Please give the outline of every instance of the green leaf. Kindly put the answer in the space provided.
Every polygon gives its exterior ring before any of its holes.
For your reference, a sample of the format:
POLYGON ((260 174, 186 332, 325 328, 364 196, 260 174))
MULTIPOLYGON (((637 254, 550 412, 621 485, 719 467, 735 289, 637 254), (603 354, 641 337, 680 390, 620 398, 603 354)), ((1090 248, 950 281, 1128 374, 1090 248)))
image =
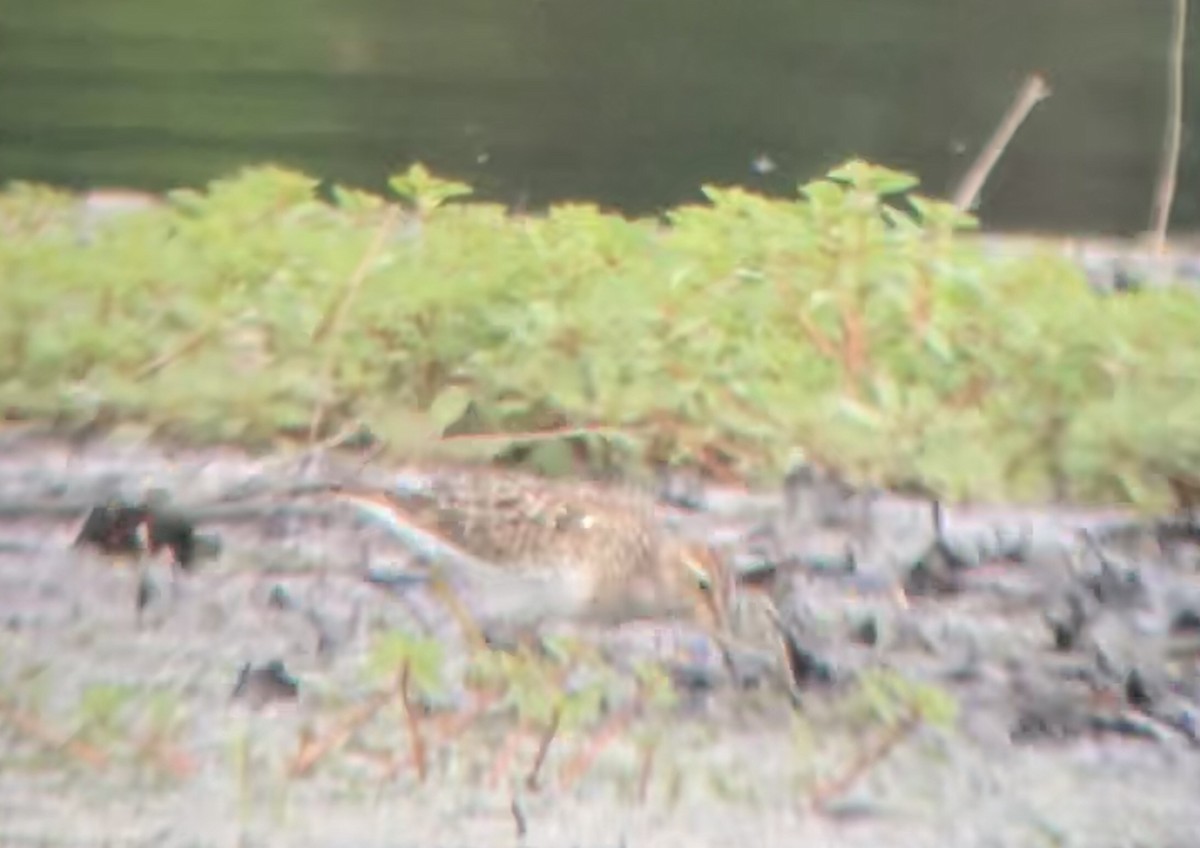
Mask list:
POLYGON ((447 200, 471 194, 472 188, 465 183, 439 178, 433 175, 420 163, 415 163, 406 172, 392 176, 388 182, 389 187, 401 198, 409 203, 421 213, 431 212, 444 204, 447 200))
POLYGON ((845 183, 857 189, 881 196, 905 192, 917 185, 919 181, 915 176, 904 172, 868 163, 862 160, 855 159, 835 168, 828 173, 830 179, 845 183))
POLYGON ((837 404, 838 412, 853 422, 871 429, 883 429, 883 419, 879 411, 860 402, 849 398, 841 398, 837 404))
POLYGON ((935 229, 956 230, 978 229, 979 224, 978 219, 968 212, 962 211, 950 203, 916 194, 910 194, 907 199, 909 204, 913 207, 921 224, 935 229))
POLYGON ((438 394, 430 406, 428 413, 431 420, 439 431, 444 431, 452 425, 459 421, 466 412, 473 399, 472 393, 462 386, 451 385, 438 394))
POLYGON ((844 189, 836 183, 826 180, 819 180, 805 184, 799 187, 801 194, 811 202, 819 207, 833 207, 841 205, 844 199, 844 189))
POLYGON ((442 685, 443 652, 440 643, 432 639, 424 639, 398 631, 389 631, 379 636, 368 657, 368 671, 379 685, 394 686, 404 666, 409 666, 410 681, 421 692, 427 695, 437 694, 442 685))

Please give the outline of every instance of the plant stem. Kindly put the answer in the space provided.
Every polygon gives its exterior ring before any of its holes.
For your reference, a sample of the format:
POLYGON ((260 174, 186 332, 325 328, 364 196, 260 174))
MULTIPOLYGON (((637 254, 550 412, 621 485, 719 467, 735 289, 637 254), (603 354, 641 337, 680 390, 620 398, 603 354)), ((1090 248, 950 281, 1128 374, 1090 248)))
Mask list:
POLYGON ((1151 247, 1154 253, 1161 254, 1164 250, 1171 209, 1176 188, 1178 165, 1182 141, 1183 107, 1183 83, 1185 64, 1185 41, 1187 13, 1187 0, 1175 0, 1171 42, 1168 59, 1167 102, 1167 116, 1164 136, 1163 153, 1151 216, 1151 247))
POLYGON ((980 191, 1013 136, 1035 105, 1050 95, 1051 91, 1043 77, 1036 73, 1027 77, 1017 96, 995 131, 967 172, 954 194, 952 202, 960 211, 967 211, 973 207, 980 191))
POLYGON ((549 722, 543 734, 531 768, 526 780, 526 787, 531 791, 536 791, 539 787, 539 776, 551 746, 561 724, 562 710, 560 705, 555 709, 549 722))
POLYGON ((411 749, 411 756, 416 769, 419 782, 424 783, 428 774, 428 765, 427 750, 419 724, 419 719, 413 707, 410 694, 411 670, 411 663, 406 660, 403 666, 400 677, 399 690, 404 709, 411 749))
MULTIPOLYGON (((399 214, 399 207, 393 205, 388 207, 371 241, 359 262, 313 332, 311 339, 313 346, 327 345, 340 328, 349 305, 360 288, 375 261, 382 250, 399 214)), ((314 407, 309 430, 309 442, 317 441, 329 402, 328 398, 323 398, 314 407)), ((327 350, 318 383, 323 391, 329 391, 336 362, 332 350, 327 350)))

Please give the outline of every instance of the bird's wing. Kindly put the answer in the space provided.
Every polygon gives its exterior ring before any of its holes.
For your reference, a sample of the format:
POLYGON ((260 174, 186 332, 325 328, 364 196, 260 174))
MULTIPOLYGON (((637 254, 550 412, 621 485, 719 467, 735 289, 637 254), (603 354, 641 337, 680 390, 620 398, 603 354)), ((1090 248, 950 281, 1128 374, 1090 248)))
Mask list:
POLYGON ((416 480, 407 474, 391 493, 414 521, 470 554, 511 569, 550 567, 577 559, 573 554, 609 520, 610 509, 600 502, 578 497, 572 489, 548 480, 514 472, 488 470, 469 473, 451 473, 416 480))

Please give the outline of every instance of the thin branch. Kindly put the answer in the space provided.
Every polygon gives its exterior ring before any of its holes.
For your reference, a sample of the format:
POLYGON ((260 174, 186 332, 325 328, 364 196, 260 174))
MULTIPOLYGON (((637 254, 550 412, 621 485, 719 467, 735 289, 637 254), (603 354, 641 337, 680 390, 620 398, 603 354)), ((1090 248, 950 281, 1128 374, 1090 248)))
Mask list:
POLYGON ((965 212, 973 207, 985 182, 1017 130, 1034 107, 1052 93, 1042 75, 1035 73, 1028 76, 1017 96, 990 139, 971 166, 955 192, 952 201, 956 208, 965 212))
POLYGON ((519 746, 527 734, 527 730, 522 724, 506 732, 505 738, 496 755, 489 770, 488 783, 492 788, 498 788, 502 780, 509 771, 519 746))
POLYGON ((522 806, 518 797, 514 794, 511 799, 510 808, 514 823, 517 839, 523 841, 528 832, 528 823, 522 806))
POLYGON ((843 303, 840 309, 840 317, 842 328, 842 365, 845 377, 849 382, 849 390, 855 398, 861 394, 861 382, 869 367, 870 346, 862 314, 848 303, 843 303))
MULTIPOLYGON (((442 749, 454 742, 473 727, 500 698, 499 694, 488 694, 477 697, 475 704, 468 710, 431 719, 427 724, 433 739, 432 748, 438 750, 442 749)), ((408 756, 402 757, 392 756, 386 759, 382 778, 383 782, 393 781, 401 769, 409 765, 415 765, 411 750, 408 756)))
POLYGON ((411 751, 411 759, 415 766, 419 782, 424 783, 428 775, 428 763, 427 750, 419 723, 419 719, 413 706, 410 693, 411 675, 411 663, 406 660, 401 671, 399 686, 399 692, 404 710, 411 751))
MULTIPOLYGON (((349 306, 385 245, 399 215, 399 207, 391 204, 385 213, 372 239, 356 267, 314 331, 312 337, 313 346, 325 345, 341 326, 349 306)), ((309 442, 317 442, 327 407, 327 399, 321 399, 315 404, 309 430, 309 442)), ((319 386, 324 391, 329 391, 334 369, 333 350, 326 350, 319 379, 319 386)))
POLYGON ((1167 98, 1167 116, 1164 134, 1163 153, 1151 217, 1151 249, 1159 255, 1163 252, 1176 188, 1179 156, 1182 144, 1184 92, 1185 40, 1187 13, 1187 0, 1175 0, 1172 33, 1168 63, 1167 98))
POLYGON ((185 357, 199 348, 214 334, 218 328, 214 325, 202 328, 189 335, 174 348, 160 355, 137 371, 133 376, 134 382, 141 382, 153 376, 170 365, 185 357))
POLYGON ((400 211, 399 206, 391 205, 386 211, 376 230, 375 234, 351 275, 311 336, 314 345, 322 344, 339 328, 348 307, 384 246, 389 235, 395 224, 400 211))
POLYGON ((599 755, 631 726, 638 713, 637 708, 629 708, 615 714, 593 734, 590 740, 560 769, 559 782, 562 789, 569 791, 590 768, 599 755))
POLYGON ((550 721, 543 733, 533 762, 526 779, 526 788, 531 791, 538 791, 540 783, 539 777, 552 743, 558 732, 562 717, 562 710, 561 706, 555 709, 550 721))
POLYGON ((799 322, 810 343, 815 347, 820 354, 833 361, 840 362, 841 358, 838 348, 818 326, 805 314, 801 313, 798 317, 799 322))
POLYGON ((921 723, 919 713, 915 711, 895 723, 876 744, 862 751, 840 774, 818 786, 809 796, 810 805, 815 810, 820 811, 833 799, 843 794, 869 771, 883 761, 897 746, 911 735, 921 723))
POLYGON ((536 442, 551 441, 585 435, 616 436, 628 436, 628 431, 621 428, 602 425, 569 425, 561 427, 535 431, 473 433, 445 435, 438 438, 437 442, 448 444, 460 443, 501 444, 519 442, 536 442))
POLYGON ((649 792, 649 787, 659 745, 659 739, 651 739, 643 746, 637 784, 637 802, 645 805, 649 792))
POLYGON ((291 778, 306 776, 320 760, 333 751, 342 748, 356 731, 370 721, 389 700, 393 694, 389 692, 380 692, 373 695, 365 702, 352 708, 331 732, 319 739, 308 738, 302 739, 300 748, 287 770, 291 778))

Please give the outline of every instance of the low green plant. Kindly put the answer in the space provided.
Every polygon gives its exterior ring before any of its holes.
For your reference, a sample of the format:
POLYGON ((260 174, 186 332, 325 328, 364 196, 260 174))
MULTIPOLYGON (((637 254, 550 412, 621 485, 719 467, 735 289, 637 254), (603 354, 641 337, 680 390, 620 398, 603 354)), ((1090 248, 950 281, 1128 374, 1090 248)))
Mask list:
POLYGON ((398 630, 388 630, 376 639, 368 656, 368 671, 374 682, 385 687, 393 686, 401 669, 407 669, 413 694, 426 699, 434 699, 444 691, 446 683, 444 679, 444 653, 442 645, 435 639, 418 636, 398 630))
POLYGON ((567 789, 588 772, 594 759, 613 742, 629 742, 640 758, 642 775, 632 775, 641 786, 648 779, 659 736, 670 728, 676 694, 663 671, 648 664, 638 666, 632 675, 621 674, 606 662, 595 648, 570 637, 549 637, 513 650, 477 649, 453 681, 437 641, 397 631, 380 635, 369 654, 366 669, 376 685, 375 693, 359 704, 350 706, 321 738, 311 735, 294 764, 293 773, 307 773, 316 761, 340 749, 362 730, 391 720, 382 708, 393 701, 403 703, 409 750, 391 757, 385 774, 394 775, 404 763, 414 763, 419 780, 443 776, 436 764, 453 762, 461 773, 464 756, 483 755, 492 783, 519 776, 527 790, 539 790, 551 750, 565 749, 556 784, 567 789), (533 737, 538 745, 531 759, 514 758, 516 742, 533 737), (479 747, 472 742, 485 738, 493 741, 497 733, 508 741, 479 747), (464 697, 442 697, 449 691, 461 692, 464 697), (453 751, 453 760, 440 755, 453 751))
POLYGON ((1164 462, 1183 475, 1200 474, 1200 454, 1174 449, 1198 441, 1190 403, 1200 371, 1200 300, 1182 291, 1149 289, 1119 297, 1097 297, 1072 262, 1046 253, 1003 261, 987 258, 971 235, 975 219, 917 191, 913 175, 854 160, 799 188, 795 199, 769 199, 741 189, 705 186, 706 203, 676 207, 661 221, 627 219, 584 204, 560 204, 531 217, 467 199, 471 188, 416 166, 390 179, 388 197, 337 186, 322 200, 315 179, 273 166, 251 169, 134 212, 85 218, 74 196, 42 187, 15 183, 0 194, 0 408, 9 419, 139 421, 163 436, 267 444, 276 439, 327 437, 359 422, 400 452, 443 452, 527 462, 552 473, 684 461, 718 474, 752 478, 777 475, 799 448, 863 481, 919 480, 951 497, 1125 499, 1148 505, 1162 503, 1164 462))
POLYGON ((77 704, 74 737, 103 750, 126 741, 129 735, 130 714, 136 703, 138 692, 134 687, 120 684, 97 683, 88 686, 82 691, 77 704))
POLYGON ((896 672, 882 669, 873 669, 862 673, 847 711, 850 715, 857 714, 870 723, 887 727, 912 718, 925 725, 941 729, 953 728, 958 716, 958 706, 952 695, 942 687, 913 680, 896 672))

